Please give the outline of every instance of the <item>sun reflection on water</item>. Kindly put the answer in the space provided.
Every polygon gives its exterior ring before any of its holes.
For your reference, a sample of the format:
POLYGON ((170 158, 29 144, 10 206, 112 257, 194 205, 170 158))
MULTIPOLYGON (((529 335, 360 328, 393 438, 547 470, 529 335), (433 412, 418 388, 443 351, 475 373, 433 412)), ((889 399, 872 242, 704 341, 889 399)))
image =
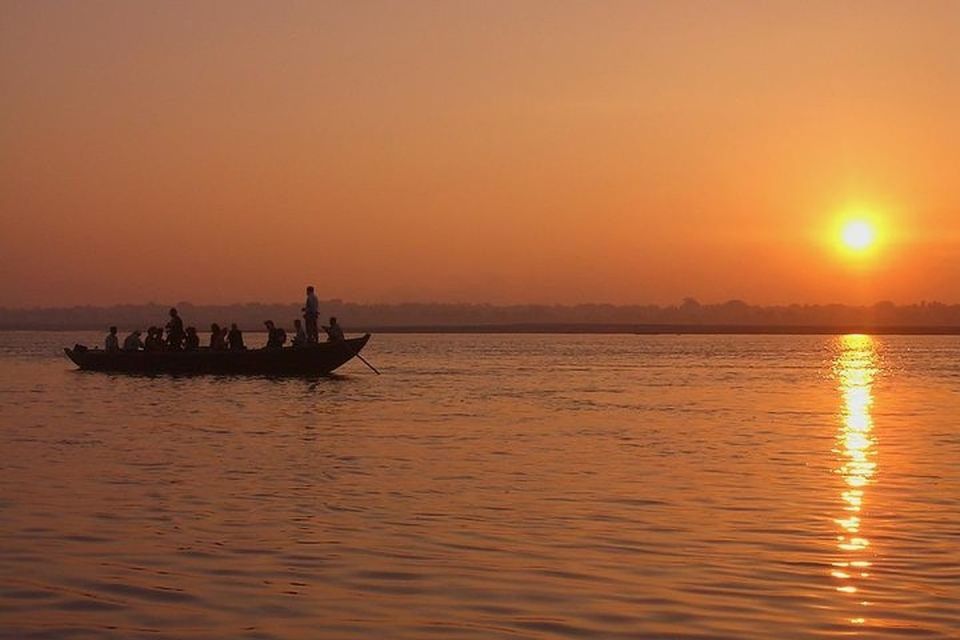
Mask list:
MULTIPOLYGON (((833 366, 843 401, 834 451, 838 459, 836 471, 843 479, 844 487, 840 495, 843 513, 833 521, 838 525, 837 546, 840 553, 831 570, 831 576, 838 581, 836 588, 841 593, 856 594, 860 591, 863 581, 870 576, 870 542, 863 532, 861 514, 864 504, 865 490, 872 482, 877 469, 876 458, 876 443, 873 437, 873 422, 870 410, 873 402, 872 386, 877 370, 877 356, 873 340, 869 335, 844 335, 840 340, 840 353, 833 366)), ((860 625, 867 621, 860 615, 849 619, 850 623, 860 625)), ((869 602, 861 599, 860 606, 869 606, 869 602)))

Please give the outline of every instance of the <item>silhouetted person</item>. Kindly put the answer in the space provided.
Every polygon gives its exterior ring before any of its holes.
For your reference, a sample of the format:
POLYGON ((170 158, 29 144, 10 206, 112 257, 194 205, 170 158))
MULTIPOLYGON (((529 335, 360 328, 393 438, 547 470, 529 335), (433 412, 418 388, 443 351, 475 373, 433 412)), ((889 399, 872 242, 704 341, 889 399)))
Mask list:
POLYGON ((306 298, 305 305, 302 309, 304 319, 306 323, 306 331, 307 341, 314 343, 319 342, 318 316, 319 318, 319 301, 314 291, 313 285, 306 288, 306 298))
POLYGON ((230 330, 227 335, 227 340, 230 350, 242 350, 246 349, 243 339, 242 333, 238 328, 236 323, 232 323, 230 330))
POLYGON ((167 347, 172 350, 177 350, 181 349, 183 341, 185 337, 183 322, 175 308, 169 309, 170 320, 166 323, 167 339, 167 347))
POLYGON ((123 346, 123 351, 137 351, 145 347, 141 337, 141 331, 137 329, 127 336, 124 341, 123 346))
POLYGON ((199 351, 199 337, 195 327, 190 326, 185 329, 184 347, 186 351, 199 351))
POLYGON ((144 350, 151 352, 159 351, 163 350, 162 331, 159 327, 152 326, 148 328, 147 335, 144 345, 144 350))
POLYGON ((276 327, 272 321, 269 320, 264 323, 267 328, 268 334, 268 338, 266 348, 281 348, 286 341, 287 338, 286 333, 282 328, 276 327))
POLYGON ((212 323, 209 331, 211 332, 209 345, 211 350, 224 350, 227 348, 226 335, 226 331, 220 327, 217 323, 212 323))
POLYGON ((328 341, 343 341, 345 338, 342 328, 338 323, 336 317, 330 317, 329 319, 330 325, 323 327, 328 337, 328 341))
POLYGON ((295 334, 292 340, 292 346, 304 346, 307 342, 307 336, 304 330, 302 323, 299 319, 295 319, 294 322, 295 334))
POLYGON ((108 352, 116 352, 120 350, 119 342, 117 333, 119 329, 115 326, 109 327, 109 332, 105 339, 105 350, 108 352))

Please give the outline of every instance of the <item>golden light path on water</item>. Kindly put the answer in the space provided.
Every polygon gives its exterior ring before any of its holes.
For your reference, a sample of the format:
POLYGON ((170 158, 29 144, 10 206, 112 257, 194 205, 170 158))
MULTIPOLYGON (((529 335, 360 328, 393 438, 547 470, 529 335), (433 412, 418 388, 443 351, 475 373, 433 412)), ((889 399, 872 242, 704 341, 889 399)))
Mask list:
MULTIPOLYGON (((861 514, 865 503, 866 493, 876 474, 876 442, 873 436, 873 423, 871 412, 873 401, 872 386, 877 370, 877 356, 873 339, 866 335, 843 335, 840 340, 840 353, 833 364, 842 399, 840 422, 834 450, 838 460, 836 471, 843 478, 843 488, 840 495, 843 513, 835 521, 839 529, 837 537, 838 558, 833 563, 831 575, 838 580, 837 591, 858 598, 858 604, 865 609, 872 604, 863 598, 860 585, 870 576, 871 564, 870 540, 865 536, 861 514)), ((866 615, 856 615, 848 620, 853 624, 865 624, 866 615)))

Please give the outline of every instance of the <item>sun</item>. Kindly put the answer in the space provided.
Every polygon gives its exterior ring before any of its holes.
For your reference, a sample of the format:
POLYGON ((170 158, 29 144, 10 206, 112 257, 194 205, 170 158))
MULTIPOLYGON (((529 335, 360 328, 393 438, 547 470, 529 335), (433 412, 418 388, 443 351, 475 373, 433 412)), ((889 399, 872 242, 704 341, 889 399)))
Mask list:
POLYGON ((868 221, 861 219, 847 221, 842 227, 841 232, 841 239, 843 246, 852 251, 857 252, 861 252, 867 250, 875 243, 876 235, 875 227, 868 221))

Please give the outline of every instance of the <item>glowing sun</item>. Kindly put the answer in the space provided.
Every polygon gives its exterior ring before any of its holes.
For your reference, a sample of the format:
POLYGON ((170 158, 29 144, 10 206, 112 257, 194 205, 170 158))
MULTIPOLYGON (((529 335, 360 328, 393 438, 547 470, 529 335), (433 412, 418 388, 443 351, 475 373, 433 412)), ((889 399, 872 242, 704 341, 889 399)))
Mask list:
POLYGON ((871 247, 875 243, 876 234, 874 226, 870 223, 864 220, 852 220, 843 225, 841 232, 841 242, 845 248, 858 252, 863 251, 871 247))

